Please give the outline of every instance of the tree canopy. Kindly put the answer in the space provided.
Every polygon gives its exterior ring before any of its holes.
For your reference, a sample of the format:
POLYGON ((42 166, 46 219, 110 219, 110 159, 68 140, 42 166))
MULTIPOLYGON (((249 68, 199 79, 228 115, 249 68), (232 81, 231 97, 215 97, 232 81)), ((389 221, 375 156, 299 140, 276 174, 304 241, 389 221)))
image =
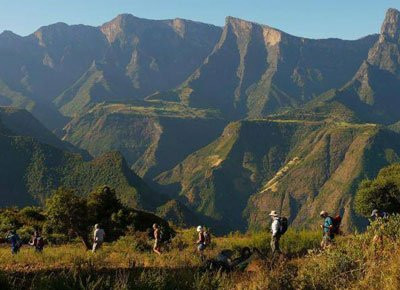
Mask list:
POLYGON ((395 164, 381 170, 376 179, 370 180, 363 180, 360 184, 355 197, 355 209, 357 213, 368 217, 374 209, 385 211, 389 213, 400 213, 400 164, 395 164))

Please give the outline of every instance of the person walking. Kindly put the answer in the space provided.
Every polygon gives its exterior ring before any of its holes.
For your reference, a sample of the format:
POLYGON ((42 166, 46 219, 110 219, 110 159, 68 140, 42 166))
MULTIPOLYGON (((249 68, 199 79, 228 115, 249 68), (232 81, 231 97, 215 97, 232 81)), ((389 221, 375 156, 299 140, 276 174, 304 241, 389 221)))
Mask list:
POLYGON ((196 242, 197 248, 198 251, 202 260, 204 260, 205 256, 204 255, 204 250, 205 250, 207 245, 206 244, 206 238, 204 232, 204 228, 200 225, 199 225, 196 230, 198 234, 198 238, 196 242))
POLYGON ((321 248, 325 249, 331 245, 334 238, 333 230, 334 224, 333 226, 333 221, 332 217, 329 216, 328 212, 327 212, 323 210, 323 211, 320 212, 320 217, 324 219, 324 223, 320 226, 323 230, 323 238, 321 242, 321 248))
POLYGON ((92 251, 94 253, 101 247, 104 241, 105 236, 105 232, 104 230, 100 228, 99 224, 96 224, 94 227, 93 242, 94 240, 92 251))
POLYGON ((6 239, 10 241, 11 243, 11 251, 13 255, 18 253, 22 245, 22 242, 19 236, 16 232, 15 230, 11 230, 11 232, 7 235, 6 239))
POLYGON ((281 252, 279 243, 280 241, 281 235, 280 228, 281 228, 279 215, 278 215, 276 211, 273 210, 269 215, 270 216, 272 220, 271 229, 271 240, 270 247, 271 245, 272 254, 280 254, 281 252))
POLYGON ((37 231, 35 231, 31 241, 29 244, 30 245, 34 247, 36 252, 41 253, 43 251, 44 245, 44 241, 39 232, 37 231))
POLYGON ((374 252, 376 253, 378 249, 382 250, 384 247, 384 231, 385 223, 388 221, 389 215, 387 212, 381 211, 377 209, 374 209, 371 214, 371 219, 379 223, 379 227, 375 228, 375 232, 374 236, 372 240, 372 243, 374 247, 374 252))
POLYGON ((155 242, 154 243, 153 250, 156 254, 161 255, 161 234, 159 226, 155 223, 154 225, 153 223, 153 229, 155 242))

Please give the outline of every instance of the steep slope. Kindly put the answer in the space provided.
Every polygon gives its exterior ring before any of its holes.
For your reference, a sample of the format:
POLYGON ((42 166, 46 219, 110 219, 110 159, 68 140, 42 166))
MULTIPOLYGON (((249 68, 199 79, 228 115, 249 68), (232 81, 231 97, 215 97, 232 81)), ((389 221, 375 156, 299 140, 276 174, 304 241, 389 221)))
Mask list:
POLYGON ((21 123, 17 120, 26 118, 25 113, 19 114, 15 113, 3 123, 0 119, 0 193, 1 199, 0 206, 19 206, 33 204, 39 202, 53 190, 60 186, 75 188, 82 194, 86 194, 95 187, 107 184, 115 188, 122 201, 129 206, 153 210, 168 200, 152 190, 136 175, 130 169, 123 158, 119 153, 109 153, 89 161, 84 161, 81 155, 63 150, 50 145, 39 142, 34 135, 45 142, 62 147, 63 143, 55 142, 53 138, 47 131, 39 132, 40 127, 27 134, 22 135, 12 132, 10 128, 19 130, 21 123), (10 125, 12 121, 17 124, 10 125))
MULTIPOLYGON (((211 54, 197 71, 176 91, 177 97, 186 104, 195 107, 220 109, 228 118, 238 119, 246 116, 259 117, 289 107, 295 107, 328 90, 342 85, 352 77, 364 59, 377 37, 371 36, 355 41, 345 41, 337 39, 314 40, 295 37, 273 28, 230 17, 228 16, 224 30, 218 43, 211 54)), ((158 98, 163 98, 163 94, 159 94, 158 98)))
POLYGON ((79 78, 93 61, 100 58, 105 52, 107 45, 106 39, 97 28, 81 25, 69 26, 63 23, 58 23, 50 26, 43 27, 27 37, 20 37, 10 32, 5 32, 0 35, 0 61, 2 65, 0 69, 0 93, 3 104, 21 107, 29 110, 50 129, 60 128, 66 121, 51 103, 54 98, 79 78), (29 100, 29 106, 26 102, 21 102, 21 98, 29 100), (4 100, 8 100, 8 104, 4 104, 4 100))
POLYGON ((189 109, 179 104, 172 104, 152 102, 143 102, 130 105, 118 104, 110 104, 98 105, 87 113, 69 123, 65 130, 64 140, 89 151, 94 157, 109 151, 116 150, 122 153, 135 172, 149 180, 162 172, 172 168, 184 159, 188 155, 206 145, 216 138, 221 132, 226 123, 211 111, 189 109))
POLYGON ((69 143, 62 141, 55 135, 46 128, 27 111, 22 109, 18 109, 13 107, 0 107, 0 119, 5 128, 17 136, 26 136, 34 138, 40 142, 67 151, 83 154, 86 158, 89 158, 88 154, 69 143))
POLYGON ((56 106, 66 115, 73 116, 90 104, 106 100, 141 98, 158 90, 171 89, 183 81, 198 67, 214 46, 221 32, 221 28, 205 24, 180 19, 170 20, 147 20, 124 14, 100 27, 93 27, 82 25, 69 25, 58 23, 43 27, 27 37, 21 37, 7 31, 0 35, 0 61, 2 65, 0 69, 0 104, 18 106, 29 110, 50 129, 62 128, 66 121, 57 111, 56 106))
POLYGON ((297 227, 314 225, 316 221, 313 217, 318 217, 317 211, 323 208, 335 212, 341 210, 344 217, 344 228, 348 228, 354 224, 360 225, 353 213, 351 204, 354 186, 359 179, 366 176, 374 176, 380 168, 393 160, 387 156, 400 155, 400 138, 397 134, 382 129, 375 125, 363 125, 344 123, 286 120, 273 120, 253 121, 249 120, 230 124, 219 139, 191 155, 172 170, 164 173, 157 177, 156 181, 172 194, 179 192, 178 198, 189 207, 205 215, 221 221, 230 229, 240 229, 265 227, 268 221, 267 212, 272 209, 280 211, 289 217, 292 224, 297 227))
POLYGON ((350 82, 341 89, 336 91, 332 94, 331 99, 341 102, 357 113, 360 119, 364 121, 379 122, 389 124, 400 120, 400 113, 398 109, 400 105, 400 12, 394 9, 390 9, 387 13, 386 17, 381 29, 381 33, 378 40, 370 50, 367 58, 360 67, 358 71, 350 82))

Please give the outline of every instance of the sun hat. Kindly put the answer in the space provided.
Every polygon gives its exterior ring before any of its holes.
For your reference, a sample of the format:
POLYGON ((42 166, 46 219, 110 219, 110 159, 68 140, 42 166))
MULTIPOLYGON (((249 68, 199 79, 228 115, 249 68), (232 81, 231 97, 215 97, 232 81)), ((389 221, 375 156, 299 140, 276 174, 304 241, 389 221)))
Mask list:
POLYGON ((202 227, 200 224, 197 228, 197 232, 201 232, 203 228, 202 227))
POLYGON ((372 217, 378 216, 379 211, 376 209, 374 209, 371 214, 371 218, 372 217))
POLYGON ((328 215, 328 212, 323 210, 323 211, 320 212, 320 216, 328 215))

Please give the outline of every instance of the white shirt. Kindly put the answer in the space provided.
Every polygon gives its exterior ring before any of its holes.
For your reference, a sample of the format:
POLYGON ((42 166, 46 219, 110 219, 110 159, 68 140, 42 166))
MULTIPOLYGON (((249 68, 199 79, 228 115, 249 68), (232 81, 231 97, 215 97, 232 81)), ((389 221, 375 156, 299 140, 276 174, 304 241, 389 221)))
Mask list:
POLYGON ((97 242, 103 242, 104 240, 105 233, 103 229, 96 229, 94 232, 94 241, 97 242))
POLYGON ((271 231, 273 236, 277 235, 277 234, 279 231, 280 225, 279 221, 279 217, 274 217, 273 220, 271 227, 271 231))

